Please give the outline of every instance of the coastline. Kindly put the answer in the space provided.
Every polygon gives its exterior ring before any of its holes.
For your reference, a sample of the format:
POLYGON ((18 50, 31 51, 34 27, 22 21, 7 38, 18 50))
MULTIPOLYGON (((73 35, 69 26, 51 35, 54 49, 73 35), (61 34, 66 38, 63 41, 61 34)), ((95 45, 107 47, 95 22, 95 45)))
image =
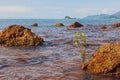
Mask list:
MULTIPOLYGON (((65 29, 68 27, 66 25, 60 28, 53 26, 54 24, 53 23, 48 24, 50 26, 42 26, 40 23, 40 26, 36 27, 32 27, 28 26, 31 22, 29 23, 24 23, 28 25, 25 27, 29 27, 35 34, 42 36, 45 40, 45 42, 43 46, 39 46, 31 48, 14 48, 4 47, 0 47, 0 59, 1 67, 0 72, 2 73, 0 79, 21 79, 26 80, 35 79, 40 80, 38 79, 49 80, 47 79, 55 80, 56 79, 61 80, 59 79, 65 80, 70 79, 75 80, 92 78, 91 79, 103 80, 107 79, 109 80, 112 78, 101 75, 95 75, 87 73, 86 72, 81 70, 80 67, 81 59, 79 55, 79 51, 74 42, 71 42, 73 38, 73 33, 77 31, 78 32, 84 32, 86 35, 87 39, 87 43, 99 44, 101 45, 107 43, 115 43, 120 41, 120 28, 114 28, 109 25, 108 24, 107 29, 103 30, 102 31, 99 27, 99 25, 85 25, 84 27, 75 29, 73 30, 69 30, 65 29), (26 58, 24 59, 26 60, 21 60, 22 57, 26 58), (51 26, 50 24, 51 24, 53 25, 51 26)), ((92 54, 99 46, 89 46, 85 48, 85 50, 88 54, 89 53, 86 59, 87 60, 89 59, 92 54)), ((111 77, 117 80, 118 79, 120 79, 117 77, 111 77)))

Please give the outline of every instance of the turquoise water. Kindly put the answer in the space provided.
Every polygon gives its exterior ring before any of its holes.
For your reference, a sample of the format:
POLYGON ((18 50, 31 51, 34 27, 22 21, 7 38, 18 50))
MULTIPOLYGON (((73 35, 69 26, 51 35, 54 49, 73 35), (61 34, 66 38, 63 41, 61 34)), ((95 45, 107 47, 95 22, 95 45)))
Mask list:
MULTIPOLYGON (((66 38, 71 38, 73 33, 75 32, 73 31, 69 31, 67 30, 67 26, 71 24, 76 21, 80 23, 85 25, 89 24, 92 25, 92 26, 86 26, 88 27, 97 27, 96 25, 100 25, 103 24, 107 24, 109 25, 113 23, 118 22, 120 21, 120 19, 67 19, 69 20, 63 19, 3 19, 1 20, 0 21, 0 30, 2 30, 7 26, 15 24, 22 25, 25 27, 30 28, 32 31, 33 32, 38 35, 43 37, 46 41, 57 39, 66 38), (66 26, 59 28, 58 28, 54 26, 56 23, 62 23, 66 26), (31 27, 31 23, 32 24, 34 23, 38 23, 39 26, 37 27, 31 27), (96 26, 93 26, 93 25, 94 25, 96 26)), ((86 33, 88 32, 82 31, 86 33)))
POLYGON ((76 21, 80 22, 82 24, 91 24, 95 25, 104 24, 111 24, 117 22, 119 22, 120 20, 120 19, 71 19, 67 20, 63 19, 1 19, 0 22, 0 27, 3 27, 14 24, 27 25, 25 26, 30 25, 33 23, 37 23, 41 26, 49 26, 53 25, 57 23, 62 23, 66 26, 67 26, 76 21))

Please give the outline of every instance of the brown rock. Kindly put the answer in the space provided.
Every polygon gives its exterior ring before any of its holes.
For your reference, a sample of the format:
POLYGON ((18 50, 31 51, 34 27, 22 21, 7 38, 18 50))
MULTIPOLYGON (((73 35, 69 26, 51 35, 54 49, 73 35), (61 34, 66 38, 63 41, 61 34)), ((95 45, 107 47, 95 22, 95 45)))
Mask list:
POLYGON ((94 52, 94 53, 90 59, 89 60, 89 61, 82 65, 82 69, 86 70, 91 73, 96 73, 107 74, 116 75, 120 75, 120 43, 116 44, 107 44, 100 46, 100 48, 94 52))
POLYGON ((103 29, 107 29, 108 28, 104 25, 102 25, 101 24, 100 29, 105 30, 103 29))
POLYGON ((120 22, 119 23, 115 23, 111 25, 114 27, 120 27, 120 22))
POLYGON ((5 29, 0 32, 0 44, 4 46, 28 46, 28 47, 32 46, 36 46, 40 45, 44 42, 42 38, 38 36, 37 36, 33 33, 32 33, 30 29, 24 27, 19 25, 12 25, 5 28, 5 29))
POLYGON ((59 23, 55 24, 55 26, 59 27, 64 26, 62 23, 59 23))
POLYGON ((83 27, 83 25, 77 22, 72 23, 70 26, 67 27, 68 30, 76 29, 75 28, 83 27))
POLYGON ((32 26, 37 27, 38 25, 39 24, 35 23, 30 26, 32 26))

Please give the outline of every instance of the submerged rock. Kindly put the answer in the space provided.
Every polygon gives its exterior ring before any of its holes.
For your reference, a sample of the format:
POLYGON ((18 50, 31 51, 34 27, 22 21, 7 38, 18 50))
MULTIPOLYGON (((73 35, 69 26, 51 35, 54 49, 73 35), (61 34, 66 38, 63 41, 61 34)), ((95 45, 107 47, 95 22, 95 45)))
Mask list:
POLYGON ((111 25, 114 27, 120 27, 120 22, 119 23, 115 23, 111 25))
POLYGON ((30 26, 32 26, 37 27, 38 25, 39 24, 35 23, 30 26))
POLYGON ((75 28, 83 27, 83 25, 77 22, 72 23, 70 26, 67 27, 68 30, 76 29, 75 28))
POLYGON ((59 27, 64 26, 62 23, 59 23, 55 24, 55 26, 59 27))
POLYGON ((0 32, 0 44, 4 46, 28 46, 28 47, 32 46, 36 46, 40 45, 44 42, 42 38, 38 36, 36 36, 33 32, 32 34, 31 30, 20 25, 12 25, 5 28, 5 29, 0 32))
POLYGON ((99 49, 95 51, 91 58, 90 57, 89 61, 83 64, 82 67, 83 70, 86 70, 91 73, 96 73, 109 74, 120 75, 120 43, 116 44, 108 44, 102 45, 99 49))

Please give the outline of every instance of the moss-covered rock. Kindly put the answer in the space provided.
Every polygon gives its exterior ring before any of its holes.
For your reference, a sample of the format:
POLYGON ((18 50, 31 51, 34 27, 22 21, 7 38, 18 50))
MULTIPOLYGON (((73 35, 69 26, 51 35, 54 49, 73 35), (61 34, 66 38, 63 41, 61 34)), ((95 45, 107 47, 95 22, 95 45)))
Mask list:
POLYGON ((42 38, 38 36, 36 36, 33 32, 32 34, 31 30, 20 25, 12 25, 5 28, 5 29, 0 32, 0 45, 7 46, 28 46, 28 47, 32 46, 36 46, 40 45, 44 42, 42 38))
POLYGON ((116 44, 107 44, 103 45, 97 50, 96 50, 92 56, 89 61, 82 65, 82 69, 85 70, 86 70, 91 73, 98 73, 107 74, 111 74, 120 75, 120 43, 116 44))

